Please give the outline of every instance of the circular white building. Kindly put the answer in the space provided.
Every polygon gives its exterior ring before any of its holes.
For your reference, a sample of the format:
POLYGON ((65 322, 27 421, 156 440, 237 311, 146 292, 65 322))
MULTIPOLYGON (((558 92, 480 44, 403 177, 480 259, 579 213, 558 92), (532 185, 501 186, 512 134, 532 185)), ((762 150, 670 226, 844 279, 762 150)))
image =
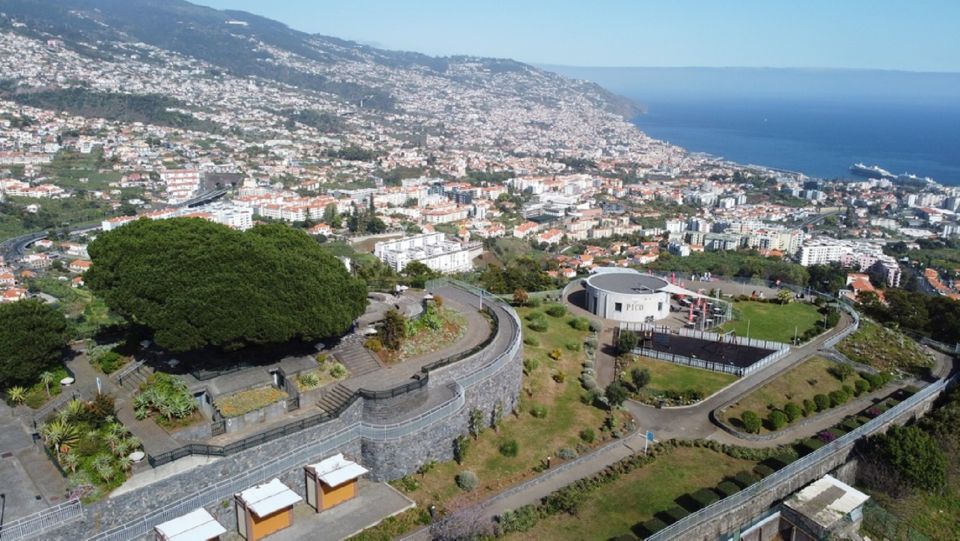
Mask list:
POLYGON ((602 269, 597 273, 585 280, 586 300, 586 308, 595 315, 602 318, 625 322, 650 322, 666 318, 670 310, 670 292, 674 289, 667 281, 653 275, 645 274, 629 269, 602 269))

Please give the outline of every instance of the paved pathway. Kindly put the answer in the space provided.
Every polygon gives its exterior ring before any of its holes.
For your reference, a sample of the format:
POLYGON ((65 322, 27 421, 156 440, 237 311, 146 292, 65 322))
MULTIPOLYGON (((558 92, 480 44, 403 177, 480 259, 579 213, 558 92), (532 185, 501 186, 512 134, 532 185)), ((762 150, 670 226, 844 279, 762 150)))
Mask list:
POLYGON ((27 407, 21 406, 15 411, 0 399, 0 494, 4 495, 0 501, 3 523, 7 523, 23 516, 39 511, 63 501, 67 493, 66 481, 48 458, 39 443, 34 443, 30 435, 32 428, 32 415, 27 407))

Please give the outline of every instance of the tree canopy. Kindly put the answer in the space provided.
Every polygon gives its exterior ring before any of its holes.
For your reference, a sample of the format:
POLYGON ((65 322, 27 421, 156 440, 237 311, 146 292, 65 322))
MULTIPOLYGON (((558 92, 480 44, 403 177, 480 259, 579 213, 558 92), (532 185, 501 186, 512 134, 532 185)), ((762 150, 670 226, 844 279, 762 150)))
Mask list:
POLYGON ((17 302, 0 305, 0 389, 14 385, 34 383, 41 372, 49 368, 59 360, 68 339, 68 326, 63 314, 56 308, 35 300, 25 300, 17 302))
POLYGON ((156 344, 173 351, 189 351, 211 346, 230 350, 253 344, 283 343, 294 339, 309 340, 342 334, 366 308, 366 288, 362 281, 352 278, 340 262, 306 234, 280 224, 259 225, 244 233, 196 217, 154 221, 142 219, 100 236, 88 246, 94 264, 85 276, 86 283, 117 313, 152 330, 156 344))

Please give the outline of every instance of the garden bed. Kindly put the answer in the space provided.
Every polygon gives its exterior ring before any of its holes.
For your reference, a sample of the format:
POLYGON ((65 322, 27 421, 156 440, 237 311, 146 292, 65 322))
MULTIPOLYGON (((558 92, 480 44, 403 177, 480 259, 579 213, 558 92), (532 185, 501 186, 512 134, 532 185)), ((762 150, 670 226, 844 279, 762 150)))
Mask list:
POLYGON ((734 375, 675 364, 639 356, 634 356, 631 362, 624 363, 621 367, 627 387, 636 388, 633 378, 637 370, 646 371, 649 375, 649 382, 633 392, 632 397, 642 402, 657 405, 663 400, 670 405, 685 405, 698 402, 736 381, 738 378, 734 375))
POLYGON ((884 371, 904 370, 915 374, 927 371, 934 364, 931 356, 921 349, 916 342, 902 333, 886 328, 863 318, 858 330, 837 344, 836 349, 853 361, 884 371))
POLYGON ((92 401, 72 400, 52 419, 41 426, 39 431, 50 456, 67 475, 71 494, 89 501, 101 498, 125 481, 132 466, 129 456, 132 452, 142 450, 142 443, 116 420, 113 397, 106 395, 100 395, 92 401))
POLYGON ((214 406, 221 415, 227 419, 242 416, 248 413, 264 408, 281 400, 288 398, 288 394, 284 391, 272 386, 263 386, 233 393, 215 399, 214 406))

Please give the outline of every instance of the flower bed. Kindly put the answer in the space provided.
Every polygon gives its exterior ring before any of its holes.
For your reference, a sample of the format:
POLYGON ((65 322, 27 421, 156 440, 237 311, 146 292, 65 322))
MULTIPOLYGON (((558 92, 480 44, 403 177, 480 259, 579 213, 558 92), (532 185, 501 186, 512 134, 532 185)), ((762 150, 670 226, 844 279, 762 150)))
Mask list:
POLYGON ((288 397, 286 392, 271 386, 265 386, 237 392, 232 394, 217 398, 213 403, 216 408, 225 418, 237 417, 263 408, 288 397))
POLYGON ((296 375, 294 381, 298 389, 301 393, 320 388, 332 383, 346 379, 349 373, 345 366, 337 361, 330 360, 326 354, 321 354, 317 356, 318 368, 307 370, 296 375))

